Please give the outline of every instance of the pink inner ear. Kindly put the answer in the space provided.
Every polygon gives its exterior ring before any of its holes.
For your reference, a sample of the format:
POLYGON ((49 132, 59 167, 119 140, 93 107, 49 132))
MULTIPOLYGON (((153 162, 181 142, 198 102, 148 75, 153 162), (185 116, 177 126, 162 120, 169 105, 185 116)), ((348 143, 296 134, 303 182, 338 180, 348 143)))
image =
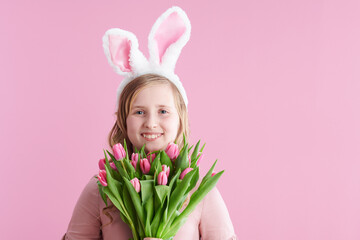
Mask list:
POLYGON ((174 12, 168 16, 160 25, 154 37, 157 42, 158 46, 159 55, 160 63, 162 62, 162 58, 166 50, 170 45, 174 43, 182 36, 186 29, 185 23, 183 21, 176 11, 174 12))
POLYGON ((131 42, 125 37, 117 35, 109 35, 109 46, 111 57, 112 60, 115 65, 119 66, 120 70, 124 72, 130 72, 132 71, 131 67, 129 63, 130 56, 131 42))

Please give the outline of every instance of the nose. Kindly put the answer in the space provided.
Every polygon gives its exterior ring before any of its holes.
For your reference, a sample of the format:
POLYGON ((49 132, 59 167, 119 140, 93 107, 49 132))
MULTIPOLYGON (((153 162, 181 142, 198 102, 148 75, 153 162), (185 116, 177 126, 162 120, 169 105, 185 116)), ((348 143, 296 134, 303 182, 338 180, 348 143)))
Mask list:
POLYGON ((153 129, 157 127, 158 125, 158 119, 156 115, 157 114, 148 114, 148 115, 145 121, 145 127, 149 129, 153 129))

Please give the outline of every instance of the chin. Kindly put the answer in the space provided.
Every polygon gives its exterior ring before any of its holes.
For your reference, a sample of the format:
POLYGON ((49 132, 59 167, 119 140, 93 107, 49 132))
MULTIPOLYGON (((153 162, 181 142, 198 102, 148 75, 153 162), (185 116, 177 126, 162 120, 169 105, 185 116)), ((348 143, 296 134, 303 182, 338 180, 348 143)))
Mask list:
POLYGON ((165 145, 165 147, 161 145, 153 145, 149 144, 151 145, 145 147, 145 150, 146 148, 147 152, 151 152, 160 150, 164 150, 166 147, 165 145))

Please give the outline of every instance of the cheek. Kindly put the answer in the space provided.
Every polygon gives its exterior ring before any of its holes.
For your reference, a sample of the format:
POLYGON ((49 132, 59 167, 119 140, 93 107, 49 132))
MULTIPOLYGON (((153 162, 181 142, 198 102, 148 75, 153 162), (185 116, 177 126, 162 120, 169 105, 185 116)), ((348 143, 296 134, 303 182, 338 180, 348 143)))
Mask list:
POLYGON ((172 133, 173 132, 176 136, 180 126, 180 122, 179 117, 175 117, 173 118, 170 120, 169 120, 168 124, 168 128, 171 129, 172 133))
POLYGON ((134 118, 128 117, 127 120, 126 124, 127 128, 127 132, 129 136, 131 134, 134 133, 139 127, 139 120, 138 122, 136 118, 134 118))

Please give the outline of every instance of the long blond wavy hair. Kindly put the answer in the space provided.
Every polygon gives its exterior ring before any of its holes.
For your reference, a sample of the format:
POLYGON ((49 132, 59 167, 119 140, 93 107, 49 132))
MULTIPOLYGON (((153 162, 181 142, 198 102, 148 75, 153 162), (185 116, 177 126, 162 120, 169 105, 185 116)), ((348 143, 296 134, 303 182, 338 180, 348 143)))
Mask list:
POLYGON ((187 108, 180 93, 175 85, 165 77, 155 74, 146 74, 138 77, 133 80, 128 84, 125 87, 121 93, 119 100, 119 107, 115 113, 117 118, 117 119, 108 136, 108 143, 111 148, 117 143, 123 144, 125 138, 127 145, 129 154, 133 153, 133 146, 128 137, 127 132, 126 120, 129 114, 132 105, 138 93, 145 88, 151 86, 159 84, 165 84, 170 85, 173 92, 175 105, 179 116, 180 124, 176 139, 175 140, 181 150, 183 143, 183 133, 187 139, 190 133, 189 126, 187 108))

